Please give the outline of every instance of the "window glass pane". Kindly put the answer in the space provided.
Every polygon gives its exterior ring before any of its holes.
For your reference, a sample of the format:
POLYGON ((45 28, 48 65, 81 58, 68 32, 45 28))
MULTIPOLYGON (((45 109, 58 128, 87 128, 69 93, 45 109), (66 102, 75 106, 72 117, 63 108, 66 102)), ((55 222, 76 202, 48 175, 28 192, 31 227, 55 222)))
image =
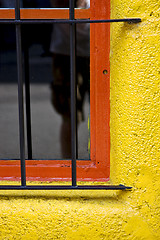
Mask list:
POLYGON ((52 105, 52 87, 51 89, 53 79, 52 68, 52 57, 50 53, 49 54, 50 35, 52 29, 52 25, 31 25, 23 26, 23 44, 25 52, 26 66, 29 60, 29 69, 26 69, 26 78, 29 70, 29 75, 31 95, 31 119, 32 135, 32 139, 33 159, 62 159, 61 153, 60 136, 59 136, 61 121, 59 114, 57 114, 52 105))
MULTIPOLYGON (((21 0, 24 8, 69 8, 69 0, 21 0)), ((90 6, 90 0, 76 0, 75 3, 76 1, 76 6, 74 7, 79 8, 89 8, 90 6)), ((6 0, 2 0, 0 1, 4 1, 6 0)), ((11 1, 13 0, 9 0, 11 1)))
POLYGON ((0 41, 0 159, 19 159, 19 137, 18 116, 18 97, 17 74, 16 57, 15 34, 15 27, 1 24, 0 27, 1 36, 0 41))
MULTIPOLYGON (((90 32, 89 24, 77 24, 76 31, 77 32, 76 37, 76 69, 77 91, 77 141, 78 147, 77 149, 78 153, 77 155, 78 159, 88 159, 90 158, 89 154, 90 150, 90 143, 89 124, 90 126, 89 115, 90 110, 89 106, 90 78, 90 63, 89 59, 90 51, 90 39, 89 41, 90 36, 89 32, 90 32)), ((51 50, 54 55, 61 54, 61 58, 68 58, 69 52, 69 25, 63 24, 58 24, 54 26, 51 37, 51 50)), ((65 1, 51 0, 51 6, 57 8, 69 8, 69 1, 65 1)), ((77 0, 75 7, 80 8, 90 8, 90 0, 77 0)), ((69 75, 69 63, 67 66, 65 63, 67 76, 69 75)), ((66 61, 69 62, 69 59, 66 61)))
MULTIPOLYGON (((69 33, 69 24, 54 24, 54 26, 50 25, 31 25, 23 26, 23 39, 26 39, 25 46, 29 53, 29 66, 31 89, 32 142, 33 146, 33 158, 40 159, 71 159, 71 126, 70 113, 71 109, 70 102, 70 78, 69 33)), ((77 27, 77 55, 76 59, 77 69, 77 113, 78 143, 78 159, 89 159, 89 153, 88 147, 89 135, 88 125, 89 113, 89 26, 79 24, 77 27)))
MULTIPOLYGON (((32 24, 27 26, 26 25, 22 27, 23 40, 23 52, 26 59, 24 66, 29 62, 29 68, 26 68, 26 77, 29 73, 29 78, 31 85, 31 109, 32 131, 33 154, 33 158, 42 159, 67 159, 71 158, 71 142, 70 99, 70 77, 69 36, 69 24, 39 25, 32 24)), ((90 137, 88 124, 89 120, 89 26, 86 24, 77 24, 77 45, 76 58, 77 70, 76 74, 77 86, 77 131, 78 153, 77 157, 80 159, 89 159, 89 152, 88 145, 90 137)), ((21 0, 21 7, 33 8, 48 7, 63 7, 61 8, 69 7, 69 1, 23 0, 23 3, 21 0)), ((9 47, 13 44, 15 45, 15 41, 13 31, 14 26, 8 27, 7 24, 6 29, 8 29, 1 40, 1 42, 6 41, 9 47), (8 37, 4 37, 7 33, 8 37)), ((7 1, 0 0, 1 7, 15 7, 15 1, 7 1)), ((76 1, 76 7, 84 8, 90 5, 83 5, 84 1, 76 1)), ((16 65, 14 71, 17 69, 16 65)))
POLYGON ((90 140, 89 129, 90 115, 89 117, 90 109, 89 101, 90 99, 90 45, 89 36, 90 38, 89 31, 90 29, 89 24, 77 24, 76 29, 76 65, 77 87, 77 118, 78 124, 77 122, 78 130, 78 158, 81 159, 89 159, 89 151, 90 149, 89 144, 90 140))
POLYGON ((23 8, 50 8, 51 6, 50 0, 24 0, 22 1, 23 5, 23 8))
MULTIPOLYGON (((0 0, 0 8, 15 8, 15 0, 0 0)), ((21 0, 21 2, 22 2, 22 1, 21 0)))

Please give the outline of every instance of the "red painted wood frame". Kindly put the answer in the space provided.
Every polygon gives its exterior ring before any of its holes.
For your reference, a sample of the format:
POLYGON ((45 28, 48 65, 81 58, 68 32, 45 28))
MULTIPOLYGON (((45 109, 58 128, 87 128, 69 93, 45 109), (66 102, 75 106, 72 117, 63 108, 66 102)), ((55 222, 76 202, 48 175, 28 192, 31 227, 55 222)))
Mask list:
MULTIPOLYGON (((109 180, 110 156, 110 129, 109 125, 110 119, 110 66, 109 62, 110 40, 110 23, 101 23, 93 24, 90 25, 90 124, 91 146, 91 160, 81 161, 83 160, 77 160, 77 181, 105 181, 109 180)), ((71 160, 26 160, 26 172, 27 180, 71 180, 71 160)), ((76 9, 75 14, 75 18, 82 19, 90 18, 91 19, 110 19, 110 0, 91 0, 90 9, 76 9)), ((21 19, 69 19, 69 9, 21 9, 20 11, 21 19)), ((20 160, 0 160, 0 179, 6 179, 15 180, 20 178, 20 160)), ((15 19, 15 13, 14 9, 0 9, 0 19, 15 19)))

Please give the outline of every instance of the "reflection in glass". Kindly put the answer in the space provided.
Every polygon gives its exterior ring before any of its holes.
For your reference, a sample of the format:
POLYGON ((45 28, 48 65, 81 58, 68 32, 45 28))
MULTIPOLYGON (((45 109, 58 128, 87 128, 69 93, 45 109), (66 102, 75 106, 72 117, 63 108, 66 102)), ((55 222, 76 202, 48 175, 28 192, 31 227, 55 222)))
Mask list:
POLYGON ((32 138, 32 143, 33 159, 56 159, 61 158, 61 153, 59 141, 59 129, 60 119, 59 115, 54 112, 52 107, 51 100, 51 91, 50 87, 52 79, 52 64, 51 57, 44 55, 44 51, 42 45, 35 43, 31 43, 29 47, 29 66, 30 80, 31 86, 30 84, 31 94, 31 116, 32 138))
POLYGON ((19 136, 18 115, 18 98, 17 75, 16 56, 15 35, 15 31, 14 26, 0 25, 1 38, 0 39, 0 159, 19 159, 19 136))
MULTIPOLYGON (((32 37, 28 35, 28 37, 22 39, 27 39, 27 43, 29 46, 29 58, 31 90, 32 141, 33 147, 33 158, 40 159, 71 159, 71 125, 70 114, 71 110, 70 93, 70 62, 69 49, 70 51, 69 42, 69 25, 59 24, 54 24, 50 40, 50 47, 46 54, 44 50, 43 44, 33 41, 32 37)), ((89 107, 89 33, 89 26, 79 24, 77 27, 77 56, 76 60, 77 68, 77 117, 78 139, 78 159, 89 159, 88 142, 89 136, 88 129, 89 107), (82 38, 81 34, 82 27, 84 27, 86 32, 82 38), (84 38, 86 34, 86 40, 84 38)), ((32 31, 36 32, 38 26, 34 25, 32 27, 32 31)), ((23 33, 27 33, 26 29, 24 29, 23 33)), ((25 26, 23 27, 30 28, 30 26, 25 26)), ((43 29, 41 25, 41 33, 43 29)))
MULTIPOLYGON (((44 53, 39 53, 39 56, 46 56, 46 59, 38 58, 37 67, 41 73, 36 72, 30 62, 30 70, 31 84, 33 81, 39 82, 46 84, 51 82, 51 91, 52 107, 55 115, 47 119, 47 114, 42 114, 46 120, 50 119, 50 123, 42 124, 41 127, 50 141, 48 144, 50 150, 46 152, 43 148, 43 144, 37 145, 43 137, 35 139, 36 133, 34 133, 37 125, 33 126, 36 109, 33 111, 34 105, 32 100, 32 126, 33 148, 33 157, 38 158, 58 158, 71 159, 71 126, 70 113, 71 109, 70 100, 70 60, 69 53, 70 49, 69 38, 69 24, 54 24, 52 30, 50 29, 50 25, 29 26, 28 32, 32 32, 32 38, 26 36, 27 40, 31 43, 30 54, 35 55, 31 51, 35 51, 32 44, 40 43, 44 50, 44 53), (48 68, 47 75, 43 70, 47 66, 46 61, 48 61, 48 68), (48 49, 48 39, 50 39, 50 46, 48 49), (47 131, 46 127, 52 125, 47 131), (48 58, 51 52, 51 59, 48 58), (54 123, 54 122, 57 117, 59 119, 54 123), (41 76, 37 79, 37 74, 41 76), (54 140, 51 139, 54 134, 54 140), (40 148, 42 151, 39 155, 40 148), (52 68, 52 74, 50 73, 52 68), (51 128, 53 132, 51 134, 51 128)), ((89 159, 88 143, 89 139, 88 129, 89 107, 89 24, 79 24, 77 27, 77 56, 76 60, 77 64, 77 113, 78 143, 78 159, 89 159)), ((45 8, 49 7, 56 8, 69 8, 69 0, 50 0, 45 1, 41 0, 23 0, 23 7, 28 8, 45 8)), ((90 2, 89 0, 76 0, 76 8, 89 8, 90 2)), ((31 88, 31 100, 33 95, 33 83, 31 88)), ((40 90, 40 84, 35 87, 40 90)), ((46 105, 50 103, 48 98, 46 105)), ((45 111, 48 107, 44 107, 45 111)), ((41 51, 39 45, 39 51, 41 51)))
MULTIPOLYGON (((70 94, 70 67, 69 24, 40 25, 40 24, 22 25, 23 52, 25 72, 24 77, 30 81, 31 97, 31 120, 32 142, 33 159, 71 159, 71 128, 70 113, 71 109, 70 94)), ((18 119, 17 82, 17 74, 15 43, 15 35, 14 26, 0 25, 3 36, 0 40, 0 46, 7 49, 4 53, 1 49, 0 67, 1 85, 6 82, 11 83, 1 88, 4 92, 1 96, 1 103, 0 107, 3 115, 0 119, 0 125, 3 133, 3 126, 7 129, 5 146, 1 145, 5 152, 1 157, 19 158, 18 119), (5 100, 9 104, 13 105, 9 112, 4 104, 5 100), (11 95, 14 101, 8 100, 11 95), (12 150, 7 151, 8 145, 12 150), (12 122, 12 127, 8 119, 12 122), (10 113, 12 117, 8 115, 10 113)), ((88 126, 89 112, 89 24, 78 24, 76 37, 77 41, 76 61, 77 67, 76 77, 77 85, 77 114, 78 144, 78 159, 89 159, 89 152, 88 148, 89 134, 88 126)), ((23 7, 47 7, 50 1, 23 0, 23 7), (35 4, 47 4, 44 6, 35 4)), ((69 5, 62 6, 63 1, 55 1, 53 2, 61 5, 49 5, 52 7, 69 7, 69 5)), ((27 143, 27 130, 25 135, 27 143)))
MULTIPOLYGON (((64 159, 66 155, 69 159, 71 156, 71 122, 70 115, 71 111, 70 98, 70 45, 69 40, 70 42, 70 26, 67 24, 54 24, 51 39, 50 51, 52 52, 53 64, 53 75, 52 92, 53 106, 62 117, 61 131, 61 143, 62 155, 64 159)), ((89 93, 89 55, 90 51, 89 42, 89 24, 78 24, 76 27, 76 69, 77 91, 77 128, 79 128, 84 119, 84 105, 85 97, 86 93, 89 93)), ((82 149, 82 155, 80 149, 82 139, 88 139, 82 137, 86 134, 78 134, 78 158, 85 158, 85 154, 88 149, 86 143, 86 149, 82 149)), ((57 1, 51 0, 52 7, 58 8, 62 7, 63 8, 69 7, 69 1, 57 1)), ((82 8, 89 7, 89 1, 82 0, 80 1, 76 1, 76 7, 82 8)), ((88 153, 86 158, 89 158, 88 153)))
MULTIPOLYGON (((39 25, 25 26, 24 34, 29 33, 22 39, 27 39, 27 44, 29 48, 30 75, 31 89, 32 142, 33 146, 33 158, 58 159, 71 159, 71 120, 70 115, 71 111, 70 90, 70 39, 69 24, 54 24, 51 29, 51 25, 39 25), (43 37, 44 37, 47 43, 50 42, 50 47, 42 41, 43 37), (32 31, 32 35, 28 34, 32 31)), ((89 111, 89 65, 89 24, 78 24, 76 37, 77 41, 76 61, 77 67, 77 114, 78 144, 78 159, 89 159, 88 141, 89 141, 88 125, 89 111)), ((69 1, 51 1, 51 7, 69 7, 69 1)))

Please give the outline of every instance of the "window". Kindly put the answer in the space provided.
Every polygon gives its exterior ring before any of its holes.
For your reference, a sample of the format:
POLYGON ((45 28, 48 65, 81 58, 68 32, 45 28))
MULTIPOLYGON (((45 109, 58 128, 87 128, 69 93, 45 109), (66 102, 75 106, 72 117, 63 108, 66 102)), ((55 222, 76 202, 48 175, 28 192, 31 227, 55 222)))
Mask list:
MULTIPOLYGON (((62 180, 68 180, 72 178, 72 186, 76 186, 76 181, 84 180, 101 181, 105 181, 109 180, 109 168, 110 146, 110 130, 109 126, 110 116, 110 105, 109 103, 110 87, 109 77, 110 73, 109 62, 110 40, 110 25, 107 23, 97 22, 102 19, 110 19, 110 2, 107 0, 91 0, 90 5, 90 9, 74 9, 73 2, 74 1, 70 0, 70 9, 55 9, 49 8, 39 9, 19 8, 20 4, 20 0, 16 0, 16 9, 0 9, 1 24, 3 23, 7 25, 12 24, 16 25, 17 62, 18 68, 19 80, 18 84, 19 92, 20 141, 20 153, 21 165, 19 160, 15 160, 11 157, 12 161, 8 160, 0 160, 0 175, 2 179, 12 178, 16 179, 22 176, 21 180, 22 186, 26 186, 26 179, 43 180, 51 179, 62 180), (90 146, 90 159, 86 160, 81 160, 77 159, 76 150, 76 126, 75 122, 76 118, 76 111, 74 106, 75 94, 74 76, 71 76, 72 85, 73 85, 71 92, 71 106, 72 110, 71 114, 72 122, 72 159, 64 160, 47 160, 33 159, 25 160, 24 141, 24 129, 25 131, 23 115, 24 108, 23 99, 23 89, 22 80, 23 76, 22 67, 22 58, 21 33, 23 37, 24 32, 22 31, 25 24, 28 24, 29 27, 34 24, 49 24, 58 21, 54 24, 58 24, 62 21, 69 21, 65 24, 70 24, 70 30, 71 54, 73 54, 71 58, 71 75, 75 75, 74 69, 75 59, 74 51, 72 51, 75 43, 74 30, 75 22, 80 23, 83 18, 85 23, 89 19, 94 22, 90 24, 90 146), (25 171, 25 164, 26 166, 26 174, 25 171)), ((28 90, 29 92, 29 85, 27 85, 28 90)), ((28 98, 30 101, 30 97, 28 94, 28 98)), ((121 185, 120 189, 124 189, 121 185)))

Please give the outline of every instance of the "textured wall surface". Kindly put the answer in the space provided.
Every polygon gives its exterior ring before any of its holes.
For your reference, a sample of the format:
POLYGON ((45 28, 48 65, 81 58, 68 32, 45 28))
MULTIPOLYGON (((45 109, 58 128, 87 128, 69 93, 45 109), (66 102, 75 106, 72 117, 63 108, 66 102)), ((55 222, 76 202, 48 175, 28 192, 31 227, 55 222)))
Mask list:
POLYGON ((120 192, 92 191, 62 191, 58 192, 54 191, 4 191, 0 193, 0 239, 14 239, 18 240, 25 239, 23 240, 42 239, 65 239, 70 240, 81 239, 85 240, 114 239, 133 239, 132 237, 128 237, 134 222, 136 220, 134 228, 137 233, 136 236, 140 236, 144 233, 149 238, 141 238, 144 239, 152 239, 149 229, 146 230, 147 223, 142 221, 140 215, 136 216, 136 212, 123 198, 120 192))
POLYGON ((160 42, 160 2, 155 0, 149 1, 135 0, 131 1, 121 0, 111 0, 112 7, 111 12, 112 18, 135 17, 141 17, 143 22, 138 24, 116 23, 111 24, 111 51, 110 55, 111 63, 111 178, 110 182, 114 184, 121 183, 133 187, 132 191, 123 192, 119 191, 79 191, 75 192, 71 191, 17 191, 0 191, 0 239, 48 239, 66 239, 70 240, 74 239, 97 240, 102 239, 153 240, 160 239, 160 160, 160 143, 159 139, 160 133, 160 108, 159 104, 160 98, 160 56, 159 52, 160 42))
POLYGON ((115 183, 121 182, 134 187, 133 191, 122 197, 123 201, 132 209, 132 214, 124 213, 127 218, 127 222, 123 221, 125 231, 128 236, 127 239, 160 239, 160 168, 160 52, 160 1, 154 0, 144 0, 146 1, 134 0, 129 2, 125 0, 112 0, 112 18, 135 17, 140 17, 143 21, 138 24, 130 24, 124 23, 112 24, 111 29, 111 51, 110 55, 111 65, 111 181, 115 183))

